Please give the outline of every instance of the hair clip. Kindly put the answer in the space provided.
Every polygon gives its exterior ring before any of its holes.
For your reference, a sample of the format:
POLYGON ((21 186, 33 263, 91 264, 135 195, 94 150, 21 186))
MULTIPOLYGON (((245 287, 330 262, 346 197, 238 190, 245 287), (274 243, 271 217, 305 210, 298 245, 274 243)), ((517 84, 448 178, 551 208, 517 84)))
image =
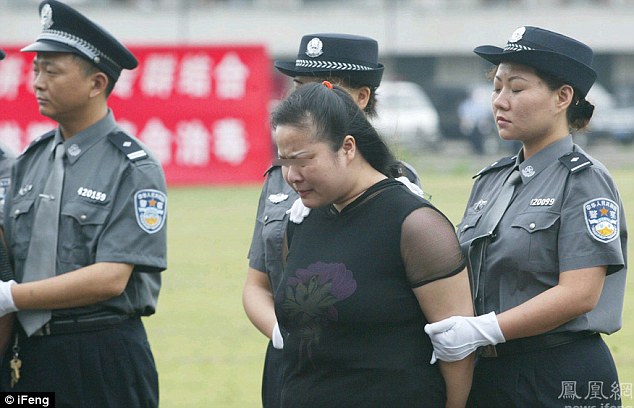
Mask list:
POLYGON ((328 81, 327 82, 326 80, 322 82, 323 85, 330 89, 333 89, 333 85, 328 81))

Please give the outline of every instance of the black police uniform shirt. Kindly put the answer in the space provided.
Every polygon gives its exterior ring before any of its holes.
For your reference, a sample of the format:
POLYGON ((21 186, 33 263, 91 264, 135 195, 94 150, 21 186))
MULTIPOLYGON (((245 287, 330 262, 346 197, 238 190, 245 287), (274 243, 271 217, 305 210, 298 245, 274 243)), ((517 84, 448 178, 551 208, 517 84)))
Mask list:
MULTIPOLYGON (((158 161, 134 138, 123 133, 116 123, 111 111, 106 117, 65 142, 65 172, 61 208, 56 268, 57 276, 99 262, 127 263, 134 265, 134 270, 123 294, 97 304, 71 309, 53 310, 53 317, 87 315, 105 313, 148 315, 154 313, 161 282, 159 273, 166 268, 166 230, 165 225, 167 212, 166 187, 163 171, 158 161)), ((63 140, 58 129, 34 141, 16 161, 6 207, 5 222, 7 238, 10 243, 17 282, 22 280, 31 234, 37 234, 39 226, 33 224, 37 199, 52 168, 54 146, 63 140)))
POLYGON ((501 313, 525 302, 558 284, 560 273, 571 270, 607 265, 607 276, 598 305, 591 311, 557 328, 553 332, 588 330, 607 333, 612 333, 620 328, 624 294, 626 271, 627 230, 623 205, 616 185, 604 165, 573 144, 572 137, 567 137, 554 143, 526 160, 508 158, 483 169, 473 187, 463 219, 457 228, 461 245, 484 233, 478 229, 478 222, 492 204, 492 200, 515 165, 519 164, 522 182, 516 186, 513 199, 497 228, 494 239, 489 243, 476 297, 474 301, 478 315, 492 311, 501 313))

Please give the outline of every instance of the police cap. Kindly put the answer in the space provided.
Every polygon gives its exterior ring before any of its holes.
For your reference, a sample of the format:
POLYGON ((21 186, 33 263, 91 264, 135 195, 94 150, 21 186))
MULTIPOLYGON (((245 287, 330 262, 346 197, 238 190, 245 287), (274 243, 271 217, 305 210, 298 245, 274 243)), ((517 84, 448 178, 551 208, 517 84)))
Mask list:
POLYGON ((481 57, 496 65, 502 62, 514 62, 532 67, 555 76, 578 89, 584 98, 595 81, 597 75, 592 66, 593 58, 593 52, 591 48, 582 42, 555 32, 537 27, 523 26, 514 31, 504 48, 488 45, 476 47, 473 51, 481 57))
POLYGON ((376 40, 368 37, 348 34, 331 33, 308 34, 302 37, 297 56, 296 61, 275 61, 274 65, 279 71, 288 76, 294 77, 299 76, 322 76, 347 77, 352 82, 357 84, 378 87, 381 81, 384 69, 383 64, 378 61, 378 44, 376 40))
POLYGON ((40 3, 39 8, 42 27, 42 32, 33 43, 25 47, 20 51, 27 52, 58 52, 75 53, 87 59, 105 73, 112 77, 116 81, 119 77, 122 69, 134 69, 138 64, 137 60, 128 49, 103 28, 96 24, 74 9, 67 5, 55 0, 45 0, 40 3))

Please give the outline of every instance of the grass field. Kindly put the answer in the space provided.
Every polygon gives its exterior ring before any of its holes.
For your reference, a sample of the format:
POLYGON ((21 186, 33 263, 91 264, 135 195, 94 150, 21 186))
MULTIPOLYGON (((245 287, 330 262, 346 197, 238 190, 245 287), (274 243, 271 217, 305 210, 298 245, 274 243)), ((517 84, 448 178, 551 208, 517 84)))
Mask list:
MULTIPOLYGON (((159 302, 157 314, 145 320, 159 371, 162 407, 247 408, 260 406, 260 384, 264 351, 267 341, 250 323, 242 308, 241 293, 247 266, 246 258, 260 189, 257 185, 236 187, 172 188, 169 192, 169 268, 163 275, 163 287, 159 302)), ((419 169, 425 190, 432 194, 432 201, 455 223, 459 222, 472 182, 470 175, 486 164, 486 159, 473 158, 448 164, 442 157, 408 157, 408 161, 419 169)), ((622 383, 629 384, 629 397, 624 399, 624 407, 634 406, 631 396, 634 379, 634 285, 630 278, 627 285, 623 330, 605 338, 614 354, 622 383)), ((627 162, 612 171, 621 191, 631 225, 634 212, 634 163, 627 162)))

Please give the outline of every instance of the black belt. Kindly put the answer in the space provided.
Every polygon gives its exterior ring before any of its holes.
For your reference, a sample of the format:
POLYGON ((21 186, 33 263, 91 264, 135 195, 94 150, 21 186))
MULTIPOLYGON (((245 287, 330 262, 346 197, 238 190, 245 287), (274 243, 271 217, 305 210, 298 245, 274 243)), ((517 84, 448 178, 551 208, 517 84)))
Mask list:
POLYGON ((43 336, 63 334, 67 334, 99 330, 107 328, 116 325, 133 317, 129 315, 107 315, 105 316, 101 316, 74 318, 54 319, 51 320, 34 333, 33 336, 43 336))
POLYGON ((564 332, 550 333, 529 337, 512 340, 504 343, 500 343, 495 346, 491 345, 479 348, 478 353, 479 357, 491 358, 500 356, 516 354, 547 349, 570 343, 580 339, 592 336, 598 333, 590 331, 581 331, 579 332, 564 332))

